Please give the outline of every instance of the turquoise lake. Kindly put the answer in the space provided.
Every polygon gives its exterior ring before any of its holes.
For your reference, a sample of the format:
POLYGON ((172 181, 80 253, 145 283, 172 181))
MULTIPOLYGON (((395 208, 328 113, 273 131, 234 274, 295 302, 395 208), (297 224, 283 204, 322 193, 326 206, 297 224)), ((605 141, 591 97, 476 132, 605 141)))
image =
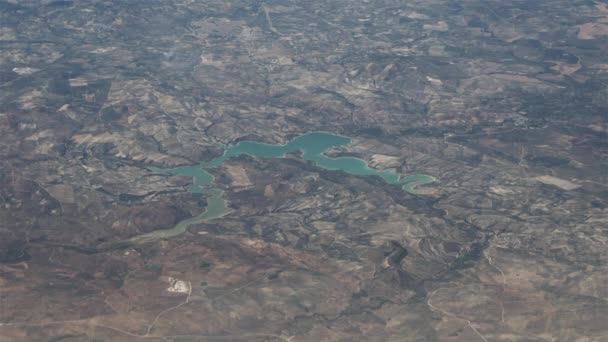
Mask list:
POLYGON ((404 176, 392 170, 377 170, 369 167, 365 161, 359 158, 345 157, 331 158, 324 154, 329 148, 349 145, 353 141, 348 137, 322 132, 312 132, 295 138, 285 145, 275 145, 249 141, 243 141, 227 147, 223 155, 208 162, 203 162, 196 165, 180 167, 170 169, 150 168, 151 172, 192 177, 193 183, 186 188, 193 193, 203 193, 207 195, 208 204, 204 213, 198 216, 181 221, 173 229, 156 231, 133 238, 133 242, 145 242, 177 235, 183 233, 190 225, 220 217, 231 212, 222 195, 222 191, 211 186, 214 180, 213 176, 205 170, 218 167, 227 160, 244 154, 259 158, 282 158, 288 153, 301 151, 303 159, 313 162, 319 167, 328 170, 341 170, 350 174, 360 176, 376 176, 380 177, 389 184, 400 185, 405 192, 416 194, 416 187, 434 182, 436 180, 431 176, 420 174, 415 174, 404 176))

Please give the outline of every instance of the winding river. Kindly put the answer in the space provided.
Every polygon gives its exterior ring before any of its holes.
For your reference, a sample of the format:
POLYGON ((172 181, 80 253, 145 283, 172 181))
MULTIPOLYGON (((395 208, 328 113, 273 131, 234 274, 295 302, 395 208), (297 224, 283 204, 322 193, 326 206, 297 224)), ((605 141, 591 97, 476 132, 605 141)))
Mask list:
POLYGON ((416 187, 436 181, 432 176, 417 174, 404 176, 392 170, 377 170, 369 167, 365 161, 359 158, 345 157, 331 158, 324 154, 329 148, 349 145, 353 141, 348 137, 322 132, 312 132, 297 137, 284 145, 275 145, 249 141, 243 141, 227 148, 223 155, 208 162, 203 162, 196 165, 179 167, 170 169, 150 168, 152 172, 171 175, 190 176, 194 182, 186 188, 193 193, 206 193, 208 205, 205 212, 198 216, 181 221, 173 228, 166 230, 158 230, 132 238, 129 242, 140 243, 176 236, 184 232, 191 225, 221 217, 232 211, 224 200, 222 191, 209 185, 213 184, 214 178, 206 169, 219 167, 226 160, 245 154, 260 158, 283 158, 287 153, 301 151, 303 159, 311 161, 320 167, 329 170, 341 170, 353 175, 362 176, 376 176, 380 177, 390 184, 400 185, 405 192, 416 194, 416 187))

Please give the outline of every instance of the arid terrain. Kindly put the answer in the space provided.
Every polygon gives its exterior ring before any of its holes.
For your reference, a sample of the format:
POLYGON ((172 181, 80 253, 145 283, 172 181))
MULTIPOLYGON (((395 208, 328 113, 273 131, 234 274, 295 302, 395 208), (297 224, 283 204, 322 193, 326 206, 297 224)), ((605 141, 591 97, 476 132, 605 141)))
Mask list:
POLYGON ((0 342, 27 341, 523 341, 608 342, 608 4, 603 0, 269 0, 156 0, 126 1, 94 0, 0 0, 0 342), (436 179, 410 193, 377 177, 324 169, 294 152, 277 159, 241 155, 209 170, 229 209, 224 216, 191 224, 182 234, 149 240, 136 238, 164 232, 205 212, 212 202, 206 192, 192 192, 193 178, 153 171, 192 165, 221 156, 226 147, 247 140, 282 145, 299 135, 320 131, 351 137, 353 143, 328 150, 329 157, 357 157, 378 170, 393 170, 403 175, 424 174, 436 179))

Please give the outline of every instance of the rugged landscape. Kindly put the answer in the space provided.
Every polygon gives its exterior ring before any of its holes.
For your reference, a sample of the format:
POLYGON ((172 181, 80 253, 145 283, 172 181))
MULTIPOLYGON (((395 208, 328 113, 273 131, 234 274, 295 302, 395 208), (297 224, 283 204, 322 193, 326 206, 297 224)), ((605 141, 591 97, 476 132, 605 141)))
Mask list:
POLYGON ((0 341, 608 341, 608 8, 607 2, 586 0, 334 0, 276 1, 240 0, 53 1, 39 0, 0 0, 0 341), (190 225, 182 235, 135 243, 137 236, 167 230, 206 211, 210 198, 188 190, 193 179, 153 171, 195 164, 222 155, 224 147, 246 140, 282 145, 295 137, 316 130, 352 137, 351 145, 332 149, 326 155, 360 157, 375 169, 433 176, 437 180, 410 193, 379 179, 323 169, 293 152, 282 158, 236 157, 210 170, 231 211, 222 217, 190 225))

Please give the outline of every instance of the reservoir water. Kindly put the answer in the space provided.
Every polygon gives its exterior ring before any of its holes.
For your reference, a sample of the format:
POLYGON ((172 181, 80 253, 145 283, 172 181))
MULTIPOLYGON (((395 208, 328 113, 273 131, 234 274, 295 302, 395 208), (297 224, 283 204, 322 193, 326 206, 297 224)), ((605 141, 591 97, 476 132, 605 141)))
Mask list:
POLYGON ((151 171, 158 173, 193 177, 193 183, 186 188, 193 193, 206 193, 208 205, 205 212, 198 216, 181 221, 174 228, 167 230, 160 230, 138 236, 129 241, 136 242, 145 242, 177 235, 182 233, 191 225, 223 216, 231 212, 224 199, 221 190, 211 187, 214 177, 204 169, 219 167, 224 161, 244 154, 260 158, 283 158, 287 153, 301 151, 303 159, 310 161, 322 168, 329 170, 341 170, 353 175, 362 176, 376 176, 380 177, 389 184, 400 185, 405 192, 416 194, 416 187, 434 182, 434 178, 428 175, 416 174, 405 176, 392 170, 377 170, 369 167, 365 161, 359 158, 345 157, 331 158, 324 154, 329 148, 349 145, 352 140, 348 137, 322 132, 313 132, 296 137, 285 145, 275 145, 249 141, 243 141, 227 147, 223 155, 208 162, 203 162, 196 165, 180 167, 170 169, 150 168, 151 171))

